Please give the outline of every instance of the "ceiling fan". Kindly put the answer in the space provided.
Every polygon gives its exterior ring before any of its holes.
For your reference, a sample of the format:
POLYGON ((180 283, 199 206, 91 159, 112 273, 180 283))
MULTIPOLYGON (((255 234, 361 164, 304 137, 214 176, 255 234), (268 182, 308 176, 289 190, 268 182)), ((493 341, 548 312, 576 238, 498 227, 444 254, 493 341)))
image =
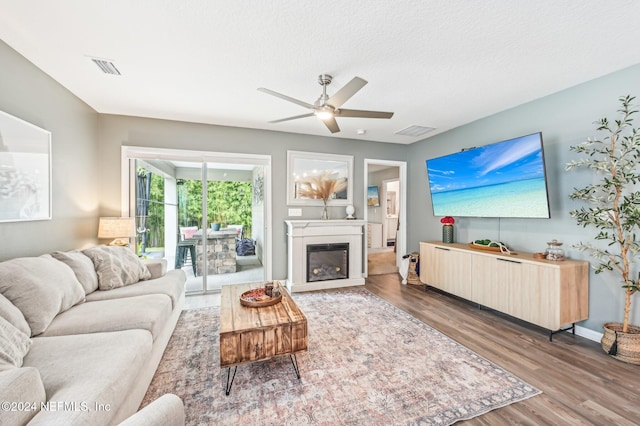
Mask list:
POLYGON ((333 134, 340 131, 335 117, 379 118, 388 119, 393 116, 394 112, 388 112, 346 109, 339 108, 356 93, 369 82, 361 78, 355 77, 332 96, 328 96, 326 91, 327 87, 331 82, 333 77, 327 74, 321 74, 318 78, 318 82, 323 88, 323 92, 317 100, 312 104, 293 98, 265 88, 258 88, 259 91, 272 95, 312 110, 312 112, 305 114, 272 121, 268 123, 276 123, 314 116, 318 117, 333 134))

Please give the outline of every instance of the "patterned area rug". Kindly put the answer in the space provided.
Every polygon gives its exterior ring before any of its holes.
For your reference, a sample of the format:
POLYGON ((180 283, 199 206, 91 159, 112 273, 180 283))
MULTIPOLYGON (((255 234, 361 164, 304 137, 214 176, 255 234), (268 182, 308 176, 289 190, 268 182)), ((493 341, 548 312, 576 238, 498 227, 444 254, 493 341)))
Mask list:
POLYGON ((299 425, 303 424, 326 425, 401 425, 406 424, 445 425, 472 418, 489 411, 537 395, 540 391, 437 331, 362 288, 326 292, 294 294, 294 298, 307 317, 309 328, 309 351, 297 355, 302 378, 297 380, 289 357, 280 357, 272 360, 239 366, 230 396, 224 394, 227 372, 219 367, 219 307, 184 311, 144 400, 143 406, 165 393, 173 392, 184 400, 188 425, 299 425))

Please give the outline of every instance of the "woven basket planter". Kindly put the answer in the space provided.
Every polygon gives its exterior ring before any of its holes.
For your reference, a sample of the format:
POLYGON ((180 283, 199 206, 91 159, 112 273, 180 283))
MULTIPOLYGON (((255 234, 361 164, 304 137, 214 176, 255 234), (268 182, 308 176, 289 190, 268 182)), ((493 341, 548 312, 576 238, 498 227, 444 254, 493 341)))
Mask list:
POLYGON ((419 285, 423 285, 419 278, 419 276, 416 271, 417 264, 419 260, 419 254, 415 252, 411 253, 409 268, 409 271, 407 279, 407 284, 419 285))
POLYGON ((603 324, 604 332, 601 342, 602 347, 604 351, 619 360, 636 365, 640 365, 640 327, 629 324, 629 333, 622 333, 623 325, 622 323, 611 322, 603 324), (615 354, 609 352, 614 344, 614 341, 618 349, 615 354))

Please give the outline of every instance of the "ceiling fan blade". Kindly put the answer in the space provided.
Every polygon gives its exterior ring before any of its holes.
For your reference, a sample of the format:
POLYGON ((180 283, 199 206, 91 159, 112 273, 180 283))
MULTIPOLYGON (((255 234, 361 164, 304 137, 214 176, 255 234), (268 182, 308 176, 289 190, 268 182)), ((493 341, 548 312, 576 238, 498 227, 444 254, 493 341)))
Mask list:
POLYGON ((344 86, 328 99, 326 103, 334 107, 334 108, 338 108, 342 105, 349 99, 357 92, 369 82, 363 79, 358 77, 354 77, 351 81, 344 86))
POLYGON ((362 110, 344 109, 340 109, 335 112, 336 115, 340 117, 349 117, 372 118, 376 118, 389 119, 395 114, 392 112, 372 111, 362 110))
POLYGON ((323 120, 322 121, 331 132, 331 133, 335 133, 340 132, 340 129, 334 116, 323 120))
POLYGON ((280 98, 299 105, 309 109, 314 109, 314 105, 308 103, 282 94, 265 88, 258 88, 258 90, 263 92, 280 98))
POLYGON ((309 117, 314 115, 313 111, 312 113, 305 114, 296 116, 289 117, 281 119, 270 121, 268 122, 271 123, 277 123, 292 120, 309 117))

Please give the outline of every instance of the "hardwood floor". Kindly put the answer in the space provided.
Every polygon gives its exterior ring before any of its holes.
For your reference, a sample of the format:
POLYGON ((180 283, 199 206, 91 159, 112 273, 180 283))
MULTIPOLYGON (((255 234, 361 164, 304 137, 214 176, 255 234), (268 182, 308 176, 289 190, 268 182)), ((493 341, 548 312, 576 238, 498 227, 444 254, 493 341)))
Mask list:
POLYGON ((475 305, 420 286, 400 284, 400 277, 396 274, 370 276, 366 281, 365 288, 445 334, 470 349, 543 391, 541 395, 491 412, 460 424, 477 425, 636 425, 640 424, 640 367, 615 360, 604 353, 599 343, 568 333, 554 334, 553 342, 549 342, 547 331, 488 310, 480 309, 475 305))
MULTIPOLYGON (((365 288, 541 390, 542 394, 458 424, 474 425, 640 425, 640 367, 618 361, 605 354, 598 343, 567 333, 556 334, 550 343, 547 331, 488 310, 480 309, 476 305, 415 285, 402 285, 398 274, 369 276, 366 281, 365 288)), ((219 294, 187 297, 187 305, 193 308, 219 303, 219 294)))

